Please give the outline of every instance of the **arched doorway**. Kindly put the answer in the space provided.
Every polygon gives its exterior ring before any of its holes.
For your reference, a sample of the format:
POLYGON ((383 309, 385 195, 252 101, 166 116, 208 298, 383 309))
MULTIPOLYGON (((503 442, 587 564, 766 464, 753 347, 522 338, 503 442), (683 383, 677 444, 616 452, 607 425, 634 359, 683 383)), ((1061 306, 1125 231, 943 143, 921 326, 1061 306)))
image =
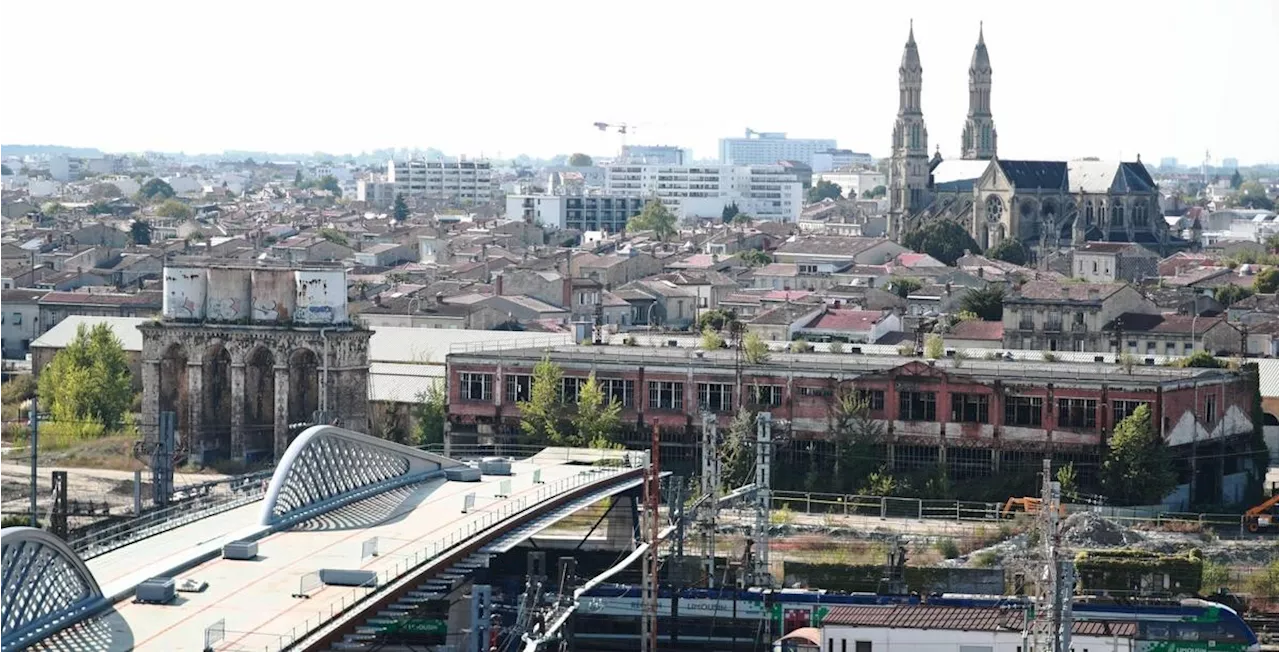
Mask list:
POLYGON ((160 360, 159 397, 159 411, 175 413, 176 442, 193 444, 190 431, 190 420, 188 412, 188 378, 187 374, 188 360, 185 350, 180 344, 174 343, 166 349, 160 360))
POLYGON ((204 412, 203 417, 205 431, 202 438, 205 444, 206 464, 215 459, 226 459, 230 457, 231 445, 231 424, 232 404, 231 381, 231 357, 224 345, 216 344, 204 352, 204 357, 202 385, 204 392, 202 404, 204 412))
POLYGON ((247 360, 245 372, 245 394, 242 398, 245 402, 244 416, 245 426, 245 448, 246 458, 251 461, 264 458, 272 459, 274 452, 275 398, 274 368, 275 358, 271 351, 264 347, 258 347, 252 351, 247 360))
MULTIPOLYGON (((319 409, 319 358, 312 350, 303 348, 294 351, 289 360, 289 424, 311 423, 315 411, 319 409)), ((291 429, 290 439, 299 434, 291 429)))

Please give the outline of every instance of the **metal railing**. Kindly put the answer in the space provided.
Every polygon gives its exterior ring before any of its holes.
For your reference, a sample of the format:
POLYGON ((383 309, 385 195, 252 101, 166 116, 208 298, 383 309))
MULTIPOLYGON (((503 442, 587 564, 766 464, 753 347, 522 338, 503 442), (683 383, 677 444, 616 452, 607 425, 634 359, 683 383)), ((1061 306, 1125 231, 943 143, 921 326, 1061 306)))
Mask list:
POLYGON ((444 536, 428 542, 411 554, 403 552, 392 565, 377 572, 377 586, 354 587, 316 610, 314 618, 309 616, 301 627, 292 627, 289 632, 276 635, 274 643, 268 643, 262 648, 268 652, 292 649, 316 636, 339 619, 389 590, 399 590, 404 587, 391 585, 406 580, 410 574, 492 527, 516 516, 547 499, 616 474, 625 469, 593 468, 584 470, 573 476, 541 485, 531 494, 507 498, 490 505, 487 511, 474 511, 480 518, 471 520, 444 536))

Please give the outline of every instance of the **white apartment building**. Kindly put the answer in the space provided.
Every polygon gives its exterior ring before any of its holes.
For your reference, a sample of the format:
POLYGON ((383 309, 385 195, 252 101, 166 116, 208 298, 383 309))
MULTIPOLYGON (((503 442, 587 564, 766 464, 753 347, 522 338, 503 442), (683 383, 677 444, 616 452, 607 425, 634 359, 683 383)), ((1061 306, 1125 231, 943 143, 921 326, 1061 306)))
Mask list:
POLYGON ((429 161, 416 159, 407 161, 388 161, 387 181, 394 185, 394 194, 402 194, 409 198, 419 198, 441 200, 463 204, 474 204, 487 202, 493 198, 496 188, 496 179, 488 161, 429 161))
POLYGON ((395 191, 395 185, 386 181, 369 179, 361 179, 356 182, 356 201, 365 202, 372 206, 389 207, 394 203, 395 191))
POLYGON ((811 166, 815 173, 825 172, 857 166, 874 166, 874 158, 868 153, 855 152, 845 149, 832 149, 822 152, 818 152, 813 155, 813 162, 811 166))
POLYGON ((672 146, 658 145, 623 145, 621 155, 614 163, 619 164, 627 163, 638 164, 669 165, 686 165, 692 162, 691 153, 687 150, 672 146))
POLYGON ((629 219, 641 211, 645 200, 641 197, 588 194, 508 194, 506 198, 506 218, 510 220, 521 220, 559 229, 574 229, 582 231, 599 231, 611 233, 623 232, 629 219))
POLYGON ((748 128, 743 138, 720 138, 720 163, 727 165, 762 165, 773 164, 783 160, 792 160, 802 162, 814 168, 814 156, 818 153, 838 148, 835 139, 789 139, 784 132, 756 132, 748 128))
POLYGON ((844 196, 853 199, 861 197, 862 193, 873 189, 878 186, 887 186, 887 176, 877 171, 838 169, 837 170, 818 173, 815 170, 814 181, 823 180, 839 185, 844 196))
POLYGON ((680 218, 705 218, 720 217, 725 206, 734 203, 742 211, 757 219, 792 222, 798 218, 803 204, 803 190, 795 175, 779 165, 723 165, 701 166, 614 165, 606 168, 605 194, 616 196, 657 198, 680 218))

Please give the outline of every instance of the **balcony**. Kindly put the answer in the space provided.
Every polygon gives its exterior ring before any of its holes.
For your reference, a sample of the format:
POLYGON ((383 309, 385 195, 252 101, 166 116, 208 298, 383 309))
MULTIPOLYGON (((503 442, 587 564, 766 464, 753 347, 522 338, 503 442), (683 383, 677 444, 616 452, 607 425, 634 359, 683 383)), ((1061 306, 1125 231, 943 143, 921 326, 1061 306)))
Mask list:
POLYGON ((1024 319, 1019 322, 1018 327, 1020 330, 1035 331, 1035 326, 1033 321, 1028 319, 1024 319))
POLYGON ((1087 333, 1089 330, 1088 325, 1084 323, 1076 323, 1071 325, 1071 332, 1076 333, 1087 333))
POLYGON ((1044 332, 1048 333, 1053 332, 1062 332, 1062 325, 1061 321, 1049 321, 1044 324, 1044 332))

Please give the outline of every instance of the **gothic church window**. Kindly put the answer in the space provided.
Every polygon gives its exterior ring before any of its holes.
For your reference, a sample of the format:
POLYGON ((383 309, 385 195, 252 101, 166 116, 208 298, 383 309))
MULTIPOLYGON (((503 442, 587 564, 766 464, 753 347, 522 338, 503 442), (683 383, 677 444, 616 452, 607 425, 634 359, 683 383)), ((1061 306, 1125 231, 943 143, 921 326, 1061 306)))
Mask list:
POLYGON ((1133 223, 1138 226, 1145 226, 1148 224, 1147 215, 1148 204, 1144 201, 1140 201, 1135 204, 1133 211, 1133 223))
POLYGON ((988 221, 995 222, 1000 220, 1003 208, 1001 198, 994 196, 989 196, 986 202, 986 216, 988 221))
POLYGON ((1092 225, 1094 218, 1094 212, 1092 200, 1087 200, 1085 204, 1085 221, 1086 225, 1092 225))
POLYGON ((1121 202, 1118 201, 1112 204, 1112 224, 1121 225, 1124 223, 1124 208, 1121 202))

